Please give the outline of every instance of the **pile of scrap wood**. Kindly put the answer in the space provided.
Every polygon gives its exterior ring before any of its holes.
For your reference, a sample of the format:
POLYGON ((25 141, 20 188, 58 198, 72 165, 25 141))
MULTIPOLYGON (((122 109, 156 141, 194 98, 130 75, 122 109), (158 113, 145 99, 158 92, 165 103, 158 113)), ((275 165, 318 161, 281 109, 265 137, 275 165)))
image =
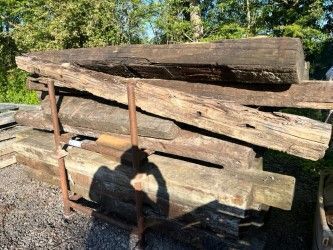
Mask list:
MULTIPOLYGON (((139 45, 68 50, 30 53, 16 58, 18 67, 32 74, 27 83, 28 89, 39 91, 42 110, 16 112, 16 123, 35 129, 20 133, 16 145, 17 161, 28 167, 30 173, 43 180, 58 183, 57 161, 53 139, 50 107, 47 89, 49 83, 55 83, 61 127, 64 133, 62 137, 67 153, 65 161, 72 191, 102 205, 105 210, 130 222, 135 222, 134 201, 134 190, 131 183, 132 175, 128 112, 127 85, 132 83, 135 88, 140 149, 145 153, 142 162, 146 176, 143 180, 145 222, 152 227, 170 226, 224 239, 223 243, 235 246, 249 243, 243 239, 253 226, 262 225, 262 214, 270 206, 290 210, 293 200, 295 181, 293 177, 265 171, 259 153, 264 147, 307 159, 316 160, 323 158, 331 137, 331 125, 300 116, 279 112, 265 112, 266 107, 288 107, 326 109, 333 109, 332 82, 308 81, 308 68, 305 62, 301 43, 298 39, 286 38, 262 38, 254 39, 227 40, 215 43, 205 43, 170 45, 139 45)), ((190 237, 194 242, 199 237, 190 237)))
POLYGON ((15 151, 13 146, 15 142, 16 134, 25 131, 29 129, 28 127, 22 126, 17 125, 15 121, 15 115, 18 110, 27 111, 37 110, 41 107, 31 105, 8 103, 0 103, 0 169, 4 168, 16 163, 15 151))

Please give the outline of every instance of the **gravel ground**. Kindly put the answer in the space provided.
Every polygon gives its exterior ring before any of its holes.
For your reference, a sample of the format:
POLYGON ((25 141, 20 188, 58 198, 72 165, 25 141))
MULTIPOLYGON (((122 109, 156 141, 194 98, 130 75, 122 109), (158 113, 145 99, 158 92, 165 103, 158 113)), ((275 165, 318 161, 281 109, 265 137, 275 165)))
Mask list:
MULTIPOLYGON (((0 249, 118 249, 131 249, 135 243, 129 233, 107 223, 75 213, 71 217, 69 221, 65 220, 62 215, 62 206, 59 190, 47 184, 28 179, 23 166, 15 165, 1 170, 0 172, 0 249)), ((283 159, 278 160, 267 157, 270 168, 266 170, 288 174, 297 177, 296 192, 292 211, 284 211, 277 209, 271 209, 266 219, 265 225, 261 230, 267 234, 266 249, 310 249, 312 242, 312 227, 317 185, 316 179, 312 179, 307 176, 302 176, 301 168, 297 164, 293 165, 283 159), (288 166, 287 173, 285 166, 288 166)), ((157 233, 150 233, 146 236, 147 242, 147 249, 187 249, 186 246, 157 233)))
MULTIPOLYGON (((107 223, 75 213, 71 216, 69 220, 65 220, 62 215, 62 206, 59 189, 53 187, 47 184, 29 179, 22 166, 15 165, 0 170, 0 249, 90 249, 130 249, 135 245, 135 241, 129 233, 107 223)), ((189 249, 180 243, 173 241, 163 235, 149 233, 146 237, 147 239, 147 249, 189 249)))

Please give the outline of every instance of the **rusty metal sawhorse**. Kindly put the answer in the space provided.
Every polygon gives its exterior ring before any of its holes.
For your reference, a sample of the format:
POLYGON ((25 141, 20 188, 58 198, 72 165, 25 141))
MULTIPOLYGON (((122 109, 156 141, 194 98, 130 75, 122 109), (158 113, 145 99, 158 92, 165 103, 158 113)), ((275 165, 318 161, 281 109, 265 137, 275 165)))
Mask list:
POLYGON ((69 216, 72 209, 83 213, 92 216, 105 220, 124 229, 131 231, 137 235, 139 244, 141 244, 143 238, 144 228, 143 204, 142 185, 141 181, 143 175, 140 170, 140 165, 138 142, 137 115, 136 117, 135 87, 131 82, 127 86, 128 106, 130 126, 130 131, 132 148, 132 162, 134 174, 133 184, 135 192, 137 226, 132 226, 121 221, 117 220, 98 212, 93 209, 77 203, 75 198, 69 196, 68 181, 65 164, 65 156, 62 152, 61 137, 59 120, 56 99, 55 92, 54 81, 48 82, 48 91, 50 103, 55 144, 60 178, 60 184, 63 202, 64 215, 69 216))

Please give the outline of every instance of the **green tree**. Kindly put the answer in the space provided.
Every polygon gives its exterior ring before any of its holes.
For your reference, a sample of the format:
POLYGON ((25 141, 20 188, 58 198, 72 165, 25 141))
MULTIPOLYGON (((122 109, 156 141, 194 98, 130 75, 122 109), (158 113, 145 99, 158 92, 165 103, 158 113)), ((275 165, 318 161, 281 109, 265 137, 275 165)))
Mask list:
POLYGON ((23 1, 5 0, 0 0, 0 67, 0 102, 6 101, 23 102, 37 102, 36 95, 29 91, 24 91, 25 79, 25 74, 15 68, 14 56, 24 52, 39 50, 60 49, 112 45, 128 43, 141 43, 147 41, 146 30, 145 25, 150 14, 149 7, 144 0, 117 0, 113 1, 101 0, 70 0, 66 1, 46 0, 23 1))

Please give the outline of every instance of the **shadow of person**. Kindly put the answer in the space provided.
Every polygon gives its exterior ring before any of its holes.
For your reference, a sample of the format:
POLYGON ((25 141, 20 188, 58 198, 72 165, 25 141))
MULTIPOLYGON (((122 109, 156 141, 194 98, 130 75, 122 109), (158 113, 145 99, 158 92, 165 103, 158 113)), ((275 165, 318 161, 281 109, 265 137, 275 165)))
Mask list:
MULTIPOLYGON (((262 222, 253 221, 252 210, 245 211, 239 208, 222 204, 217 200, 212 200, 206 204, 196 206, 187 204, 191 199, 191 192, 197 192, 195 187, 182 187, 180 191, 170 186, 170 179, 166 180, 162 173, 166 174, 167 165, 159 166, 145 158, 142 162, 139 174, 143 175, 143 189, 142 193, 145 233, 154 230, 154 239, 157 231, 167 234, 178 242, 167 243, 164 247, 155 243, 151 243, 152 239, 149 236, 149 248, 169 249, 174 248, 174 244, 182 242, 200 249, 226 249, 239 247, 238 242, 240 233, 240 227, 251 227, 262 222)), ((132 165, 131 156, 131 150, 126 150, 118 159, 119 163, 112 166, 101 165, 93 176, 89 190, 89 199, 99 205, 98 211, 111 217, 130 225, 135 226, 137 222, 135 200, 135 189, 133 183, 135 176, 132 165)), ((98 220, 94 219, 86 238, 86 244, 88 249, 132 249, 137 247, 137 241, 132 232, 122 231, 98 220)), ((171 166, 167 171, 178 171, 171 166)), ((166 157, 164 163, 169 164, 166 157)), ((185 249, 178 246, 177 249, 185 249)), ((262 249, 258 247, 253 249, 262 249)))
MULTIPOLYGON (((137 219, 135 199, 135 190, 133 182, 137 174, 143 175, 143 183, 145 178, 153 178, 156 185, 157 186, 147 192, 140 191, 143 203, 143 213, 145 220, 145 225, 154 224, 158 223, 157 217, 162 221, 168 218, 169 214, 169 194, 167 188, 166 182, 158 168, 154 163, 148 161, 147 157, 141 153, 139 154, 140 166, 137 173, 132 166, 132 155, 133 149, 128 149, 118 158, 119 164, 114 167, 110 166, 100 166, 94 174, 89 190, 89 196, 90 200, 99 205, 98 212, 105 214, 111 217, 126 223, 128 225, 135 226, 137 219), (154 218, 154 222, 150 222, 150 218, 154 218)), ((127 233, 127 239, 122 238, 122 246, 127 245, 127 248, 135 248, 138 243, 132 233, 127 233)), ((87 241, 95 241, 91 239, 96 236, 94 231, 90 230, 87 237, 87 241)))

